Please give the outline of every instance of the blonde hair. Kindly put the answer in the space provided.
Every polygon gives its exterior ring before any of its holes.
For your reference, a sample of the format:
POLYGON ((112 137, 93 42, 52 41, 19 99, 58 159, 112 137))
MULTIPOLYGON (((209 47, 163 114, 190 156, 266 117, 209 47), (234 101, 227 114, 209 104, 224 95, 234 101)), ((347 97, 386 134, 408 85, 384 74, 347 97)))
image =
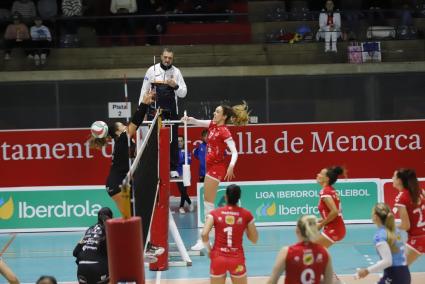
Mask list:
POLYGON ((232 107, 228 105, 221 105, 221 107, 223 111, 223 115, 227 116, 226 117, 225 123, 227 124, 227 123, 231 122, 235 125, 239 126, 240 125, 245 125, 248 123, 249 119, 249 115, 250 111, 248 110, 248 106, 246 102, 242 100, 242 104, 236 105, 232 107))
POLYGON ((233 117, 233 121, 232 119, 234 125, 246 125, 249 121, 249 115, 250 111, 248 110, 248 106, 246 102, 247 101, 242 101, 242 104, 236 105, 232 107, 233 113, 234 113, 233 117))
POLYGON ((317 220, 316 216, 312 215, 304 215, 298 220, 297 225, 298 228, 302 237, 307 241, 314 241, 317 237, 319 234, 319 232, 317 228, 317 220))
POLYGON ((109 136, 102 138, 97 138, 91 135, 89 139, 88 140, 89 147, 93 149, 100 149, 108 143, 109 139, 111 139, 110 136, 109 136))
POLYGON ((381 222, 384 226, 387 234, 387 242, 392 252, 398 252, 398 247, 397 249, 396 243, 397 239, 395 229, 396 229, 395 222, 395 218, 388 205, 384 203, 378 203, 374 206, 373 211, 373 213, 377 215, 381 222))

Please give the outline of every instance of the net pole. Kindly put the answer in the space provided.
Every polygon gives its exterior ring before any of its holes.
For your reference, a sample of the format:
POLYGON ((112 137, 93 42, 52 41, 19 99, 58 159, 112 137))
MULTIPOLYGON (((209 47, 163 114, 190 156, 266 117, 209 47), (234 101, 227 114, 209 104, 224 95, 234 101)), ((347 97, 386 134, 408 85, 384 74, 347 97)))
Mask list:
POLYGON ((162 255, 158 256, 158 261, 150 264, 150 270, 158 271, 167 270, 168 268, 169 244, 168 240, 169 226, 169 206, 170 184, 169 174, 170 168, 170 151, 169 140, 171 135, 169 127, 161 127, 159 133, 159 147, 158 151, 159 157, 159 175, 160 179, 159 186, 159 190, 153 213, 153 218, 151 224, 150 237, 151 243, 157 246, 163 247, 165 251, 162 255))
MULTIPOLYGON (((121 189, 121 193, 123 205, 123 210, 122 214, 124 219, 127 219, 131 217, 131 211, 130 192, 131 188, 129 180, 128 181, 128 182, 122 184, 121 189)), ((130 112, 128 101, 128 96, 127 81, 126 74, 124 74, 124 92, 126 107, 127 111, 130 112)), ((130 169, 132 164, 131 161, 131 141, 132 137, 127 133, 128 158, 129 168, 130 169)), ((126 115, 127 128, 129 125, 129 115, 126 115)))

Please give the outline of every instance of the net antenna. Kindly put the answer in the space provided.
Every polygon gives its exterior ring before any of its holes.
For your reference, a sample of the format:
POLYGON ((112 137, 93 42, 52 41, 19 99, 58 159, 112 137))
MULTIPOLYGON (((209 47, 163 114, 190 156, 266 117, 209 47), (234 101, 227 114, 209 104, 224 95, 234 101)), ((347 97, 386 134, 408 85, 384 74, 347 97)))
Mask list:
MULTIPOLYGON (((183 172, 183 183, 186 187, 191 185, 191 177, 190 166, 188 163, 188 156, 187 137, 187 120, 184 120, 184 145, 185 159, 184 164, 182 168, 183 172)), ((187 117, 187 112, 185 109, 184 114, 184 116, 187 117)))

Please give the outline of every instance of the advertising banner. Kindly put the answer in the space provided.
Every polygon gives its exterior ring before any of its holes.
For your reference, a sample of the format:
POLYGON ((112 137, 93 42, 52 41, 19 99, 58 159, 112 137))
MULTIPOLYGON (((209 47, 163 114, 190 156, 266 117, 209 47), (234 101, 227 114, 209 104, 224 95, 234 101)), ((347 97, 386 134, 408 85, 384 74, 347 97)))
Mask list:
MULTIPOLYGON (((261 226, 282 225, 294 225, 301 215, 310 214, 320 216, 317 207, 319 200, 320 185, 314 180, 300 180, 296 181, 275 181, 243 182, 237 183, 241 186, 242 194, 239 205, 251 211, 254 216, 257 225, 261 226)), ((380 194, 380 181, 377 179, 349 179, 347 180, 340 180, 335 184, 335 188, 339 194, 341 201, 343 218, 346 223, 370 223, 371 210, 375 203, 381 199, 380 194)), ((198 183, 198 224, 201 228, 205 220, 203 199, 204 193, 203 184, 198 183)), ((215 207, 219 207, 225 204, 224 196, 226 186, 232 183, 221 183, 217 193, 215 207)))
MULTIPOLYGON (((350 178, 391 178, 393 171, 400 167, 415 168, 419 176, 425 176, 425 120, 402 121, 346 122, 251 125, 240 127, 230 127, 239 155, 235 169, 236 181, 291 180, 313 179, 322 168, 334 165, 346 166, 350 178)), ((105 183, 111 161, 113 141, 100 151, 89 148, 87 141, 90 134, 89 129, 59 129, 57 130, 34 130, 0 131, 0 164, 2 171, 0 187, 98 185, 105 183)), ((191 152, 200 142, 201 128, 188 128, 188 147, 191 152)), ((189 195, 195 195, 198 176, 199 162, 193 158, 191 168, 193 185, 189 189, 189 195)), ((177 190, 173 189, 174 194, 179 195, 177 190)))
POLYGON ((0 188, 0 232, 59 231, 81 230, 90 226, 97 222, 97 214, 100 209, 105 206, 109 207, 113 210, 114 216, 120 216, 119 212, 112 200, 101 186, 97 186, 85 187, 79 186, 77 187, 38 187, 16 188, 0 188))

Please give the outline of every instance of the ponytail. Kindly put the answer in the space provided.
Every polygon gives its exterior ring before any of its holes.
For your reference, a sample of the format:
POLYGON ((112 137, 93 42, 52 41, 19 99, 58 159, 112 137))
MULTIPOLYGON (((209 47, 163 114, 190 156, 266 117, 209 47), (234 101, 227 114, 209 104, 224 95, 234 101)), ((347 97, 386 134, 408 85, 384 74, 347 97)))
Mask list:
POLYGON ((236 125, 246 125, 249 121, 249 115, 248 106, 246 102, 244 100, 243 103, 232 107, 233 111, 233 124, 236 125))
POLYGON ((227 124, 231 122, 235 125, 246 125, 249 121, 249 115, 250 111, 248 110, 248 106, 246 102, 244 101, 243 100, 242 104, 236 105, 232 107, 231 107, 227 105, 221 105, 222 109, 223 109, 223 113, 226 117, 225 123, 227 124))
POLYGON ((297 225, 301 235, 304 240, 309 242, 314 241, 317 237, 319 233, 318 229, 317 228, 317 220, 316 216, 312 215, 304 215, 298 220, 297 225))
POLYGON ((347 177, 347 170, 344 168, 340 166, 335 166, 327 168, 327 170, 326 174, 329 179, 329 185, 333 185, 337 180, 339 176, 344 175, 342 176, 347 177))
POLYGON ((384 203, 377 203, 374 208, 374 212, 379 218, 382 224, 385 228, 387 235, 387 242, 391 250, 391 252, 395 253, 399 251, 396 245, 397 238, 396 233, 395 218, 388 205, 384 203))
POLYGON ((396 175, 402 182, 403 187, 409 191, 409 194, 413 203, 413 204, 417 205, 420 197, 420 190, 419 183, 417 178, 416 173, 413 169, 406 169, 402 168, 398 170, 396 175))

